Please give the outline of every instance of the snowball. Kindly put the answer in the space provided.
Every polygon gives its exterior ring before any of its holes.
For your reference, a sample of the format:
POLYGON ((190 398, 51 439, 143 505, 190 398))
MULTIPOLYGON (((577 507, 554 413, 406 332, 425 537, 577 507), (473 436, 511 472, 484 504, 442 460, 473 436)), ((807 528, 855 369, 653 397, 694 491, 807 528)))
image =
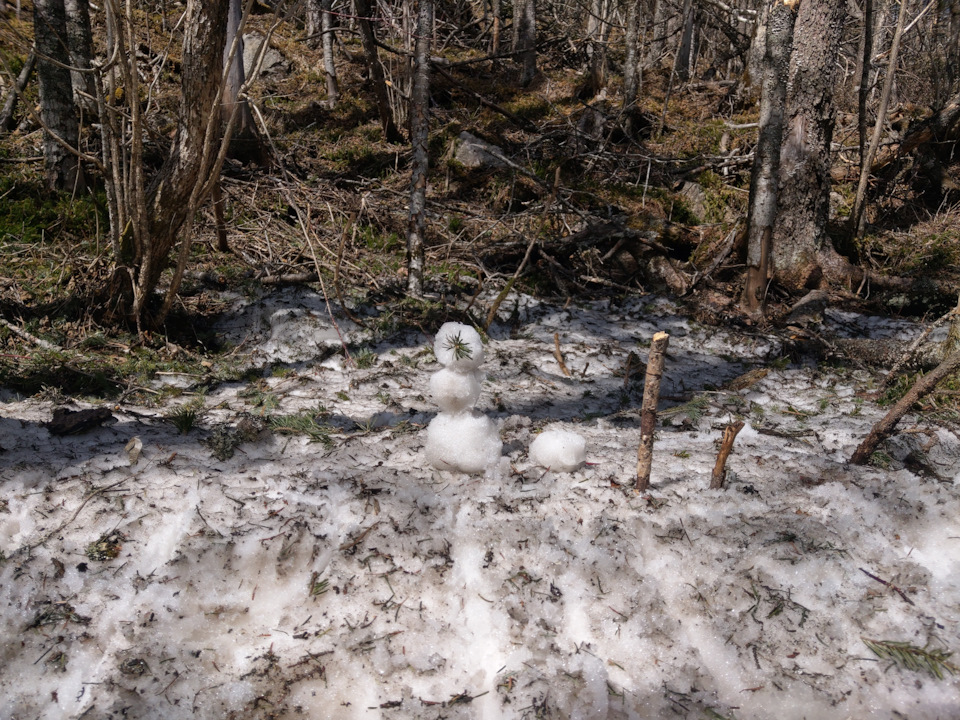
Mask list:
POLYGON ((449 322, 442 325, 436 336, 434 346, 434 351, 437 359, 444 367, 461 372, 470 372, 478 369, 484 359, 484 351, 480 336, 473 327, 459 323, 449 322))
POLYGON ((481 390, 478 374, 473 372, 462 373, 444 367, 430 377, 430 393, 437 405, 446 413, 457 413, 472 409, 479 397, 481 390))
POLYGON ((437 469, 456 470, 467 473, 479 473, 497 466, 500 460, 502 445, 496 425, 490 418, 476 413, 464 413, 452 415, 442 413, 436 416, 427 428, 426 455, 428 461, 437 469))
POLYGON ((585 438, 576 433, 562 430, 546 430, 535 438, 530 447, 529 456, 537 464, 555 471, 568 472, 576 470, 586 461, 586 442, 585 438))

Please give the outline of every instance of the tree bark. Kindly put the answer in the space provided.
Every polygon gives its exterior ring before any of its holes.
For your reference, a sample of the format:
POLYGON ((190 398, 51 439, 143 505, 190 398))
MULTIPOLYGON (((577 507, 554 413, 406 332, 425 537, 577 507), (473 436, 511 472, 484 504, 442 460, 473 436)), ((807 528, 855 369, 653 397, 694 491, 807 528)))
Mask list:
POLYGON ((519 42, 517 50, 521 52, 522 69, 520 82, 521 86, 526 87, 532 82, 537 73, 536 42, 536 19, 535 0, 516 0, 519 11, 519 20, 518 24, 519 42))
POLYGON ((626 51, 623 74, 623 104, 622 111, 629 114, 635 104, 639 89, 638 76, 638 7, 640 0, 627 0, 628 6, 627 10, 625 36, 625 45, 626 51))
POLYGON ((591 94, 598 92, 604 85, 604 80, 606 56, 604 40, 604 27, 606 23, 607 4, 602 0, 592 0, 586 19, 586 41, 587 69, 589 76, 591 94))
POLYGON ((786 127, 781 157, 777 220, 773 236, 772 258, 777 278, 787 289, 795 290, 818 285, 823 273, 818 256, 832 250, 826 233, 829 208, 831 144, 835 121, 833 94, 836 81, 839 46, 847 13, 847 0, 801 0, 794 32, 794 45, 789 72, 786 127))
POLYGON ((77 70, 71 71, 74 99, 78 107, 92 110, 95 105, 94 99, 96 91, 92 73, 89 71, 92 65, 93 49, 88 0, 64 0, 67 22, 67 39, 70 63, 77 70))
POLYGON ((696 29, 696 8, 690 7, 685 8, 683 30, 680 37, 675 65, 677 76, 683 81, 689 80, 695 70, 694 45, 694 37, 696 29))
POLYGON ((649 51, 648 62, 652 64, 659 64, 664 56, 666 44, 666 39, 669 33, 669 28, 671 13, 671 6, 669 0, 656 0, 653 21, 652 36, 649 45, 649 51))
POLYGON ((641 435, 638 450, 638 459, 635 489, 639 492, 645 492, 649 486, 652 464, 653 448, 661 382, 666 351, 669 343, 669 334, 665 332, 658 332, 653 337, 647 361, 643 398, 641 408, 641 435))
POLYGON ((308 0, 306 4, 306 18, 305 29, 307 37, 306 42, 308 46, 314 49, 319 48, 321 44, 322 22, 322 13, 321 0, 308 0))
POLYGON ((860 45, 860 59, 858 97, 858 130, 860 166, 862 171, 867 147, 867 128, 868 124, 867 111, 867 103, 870 87, 870 78, 872 67, 874 32, 874 0, 864 0, 864 9, 863 28, 860 45))
POLYGON ((768 263, 771 235, 776 220, 781 144, 782 143, 787 82, 795 19, 794 11, 781 3, 776 3, 767 16, 764 59, 762 69, 762 92, 759 125, 759 136, 751 174, 747 239, 747 272, 742 301, 743 310, 752 315, 761 310, 763 293, 768 279, 768 263))
POLYGON ((82 183, 81 168, 77 157, 64 147, 62 143, 77 148, 79 136, 79 126, 70 70, 51 60, 69 58, 69 48, 64 44, 67 37, 67 24, 64 0, 35 0, 34 5, 34 31, 38 58, 37 67, 41 113, 41 118, 46 128, 43 142, 45 178, 49 190, 77 189, 82 183))
POLYGON ((234 155, 242 159, 252 156, 258 156, 259 141, 252 112, 245 98, 239 98, 240 91, 246 79, 243 59, 244 53, 244 42, 240 31, 243 20, 243 0, 229 0, 229 13, 227 19, 226 35, 224 42, 222 67, 227 69, 226 81, 221 107, 223 125, 227 124, 236 111, 237 115, 233 135, 234 155), (237 46, 231 60, 230 53, 236 39, 237 46))
POLYGON ((139 243, 134 261, 137 289, 133 315, 138 318, 143 314, 145 301, 157 286, 164 263, 175 243, 179 232, 187 218, 191 197, 199 183, 207 183, 213 164, 211 155, 216 156, 216 147, 211 147, 213 116, 220 117, 220 73, 210 71, 210 67, 222 67, 229 10, 229 2, 203 2, 199 0, 189 0, 186 8, 179 121, 170 152, 160 171, 147 188, 147 225, 146 242, 139 243))
POLYGON ((727 426, 724 431, 718 456, 712 473, 710 489, 721 489, 724 487, 726 478, 726 463, 732 450, 736 437, 746 424, 742 421, 738 421, 727 426))
POLYGON ((339 99, 339 91, 336 67, 334 60, 334 39, 332 9, 332 0, 321 0, 322 11, 321 18, 323 58, 324 74, 326 79, 327 101, 328 107, 333 108, 339 99))
POLYGON ((402 142, 403 137, 396 125, 389 99, 382 65, 378 53, 372 22, 371 9, 368 0, 354 0, 360 33, 372 86, 385 139, 389 142, 402 142))
POLYGON ((419 0, 414 55, 414 74, 410 105, 412 161, 406 260, 407 268, 406 292, 413 297, 421 297, 423 293, 426 192, 429 164, 428 144, 430 79, 430 51, 433 20, 433 0, 419 0))
POLYGON ((753 30, 750 47, 747 53, 745 68, 737 92, 738 101, 742 107, 751 106, 758 99, 758 95, 762 98, 763 86, 765 71, 765 60, 767 53, 769 15, 771 8, 782 5, 765 2, 759 8, 753 30))

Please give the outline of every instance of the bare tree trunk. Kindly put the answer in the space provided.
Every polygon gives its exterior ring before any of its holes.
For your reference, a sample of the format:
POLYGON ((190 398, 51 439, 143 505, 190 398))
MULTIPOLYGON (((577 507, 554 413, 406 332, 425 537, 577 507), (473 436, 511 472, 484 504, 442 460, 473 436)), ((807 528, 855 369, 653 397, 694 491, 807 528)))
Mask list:
POLYGON ((589 77, 590 95, 596 93, 603 87, 604 81, 603 75, 604 51, 602 40, 603 28, 605 20, 606 3, 602 0, 592 0, 586 19, 585 43, 586 42, 587 70, 589 77))
POLYGON ((37 69, 42 120, 45 126, 43 147, 46 184, 50 190, 76 189, 82 185, 82 173, 78 158, 66 149, 60 141, 76 149, 79 137, 79 127, 70 71, 63 66, 50 61, 69 57, 69 50, 64 43, 67 37, 67 24, 64 0, 35 0, 34 5, 34 31, 38 58, 37 69))
POLYGON ((491 32, 491 42, 490 51, 491 55, 496 55, 500 53, 501 15, 501 5, 500 0, 491 0, 492 27, 491 32))
POLYGON ((536 19, 535 0, 515 0, 520 7, 520 14, 518 26, 519 38, 519 45, 517 49, 521 51, 522 68, 520 84, 525 87, 531 83, 537 74, 536 43, 536 19))
POLYGON ((626 18, 625 41, 626 51, 623 75, 623 112, 629 113, 635 104, 638 92, 638 7, 640 0, 627 0, 628 5, 626 18))
POLYGON ((652 64, 659 64, 664 55, 669 27, 669 21, 672 9, 669 0, 657 0, 654 11, 652 35, 649 45, 649 62, 652 64))
POLYGON ((70 63, 76 70, 71 72, 75 103, 80 107, 92 110, 95 105, 94 97, 96 91, 92 73, 89 71, 92 65, 93 49, 88 0, 64 0, 67 22, 67 39, 70 63))
POLYGON ((900 7, 897 27, 891 43, 888 65, 874 129, 866 155, 861 157, 860 175, 853 208, 851 214, 851 231, 857 239, 862 238, 865 228, 865 204, 866 190, 870 167, 878 150, 882 132, 885 122, 895 75, 899 52, 901 38, 907 13, 904 2, 900 7))
POLYGON ((751 106, 758 99, 758 95, 762 95, 765 70, 765 59, 767 52, 768 23, 770 10, 774 5, 766 2, 760 4, 753 30, 750 47, 747 53, 746 64, 737 92, 738 101, 741 106, 751 106))
POLYGON ((870 87, 874 38, 874 0, 864 0, 864 9, 863 28, 860 45, 860 64, 858 98, 858 121, 859 153, 861 172, 864 165, 863 160, 866 154, 868 121, 867 114, 867 103, 870 87))
POLYGON ((743 310, 752 315, 761 310, 763 294, 767 283, 770 238, 776 219, 781 145, 783 133, 784 113, 790 57, 793 41, 795 13, 788 7, 778 2, 770 11, 766 24, 766 31, 758 141, 751 174, 747 244, 747 272, 742 301, 743 310))
POLYGON ((696 24, 696 9, 691 6, 685 7, 683 29, 678 47, 675 65, 675 71, 678 77, 683 81, 689 80, 695 70, 693 53, 696 24))
POLYGON ((137 240, 133 268, 135 279, 133 315, 140 322, 146 309, 146 302, 157 286, 164 263, 177 240, 177 236, 187 219, 191 205, 198 206, 199 202, 190 203, 199 186, 206 187, 214 164, 211 154, 216 157, 220 125, 221 79, 219 72, 210 72, 210 67, 222 67, 229 10, 229 3, 188 0, 185 21, 181 94, 178 125, 169 155, 158 173, 146 189, 146 232, 137 240))
POLYGON ((777 278, 788 288, 794 290, 818 285, 823 273, 820 260, 821 253, 828 255, 832 250, 826 232, 829 207, 831 144, 836 115, 833 100, 837 71, 837 57, 847 10, 847 0, 802 0, 796 21, 788 85, 787 114, 781 161, 777 219, 774 231, 772 258, 777 278))
POLYGON ((371 11, 368 0, 354 0, 359 29, 372 85, 385 138, 389 142, 401 142, 403 137, 396 125, 389 99, 383 69, 378 53, 373 29, 371 11))
POLYGON ((235 138, 247 138, 255 134, 255 125, 251 110, 245 99, 239 97, 239 92, 246 78, 243 60, 244 51, 243 38, 238 36, 243 14, 243 0, 229 0, 229 11, 223 53, 223 67, 227 68, 229 64, 222 105, 223 122, 227 123, 235 111, 237 114, 235 138), (237 45, 232 60, 228 55, 236 39, 237 45))
POLYGON ((326 78, 327 100, 328 107, 333 108, 339 99, 339 92, 336 67, 334 60, 334 37, 332 17, 332 0, 322 0, 322 14, 321 18, 324 73, 326 78))
POLYGON ((421 297, 423 293, 424 267, 425 259, 424 246, 427 178, 429 166, 428 144, 430 80, 430 51, 433 20, 433 0, 419 0, 414 56, 414 74, 410 106, 411 126, 412 162, 406 261, 407 267, 407 293, 413 297, 421 297))
POLYGON ((320 0, 307 0, 306 7, 306 16, 305 29, 307 37, 306 41, 308 46, 315 49, 321 46, 322 20, 322 9, 320 0))

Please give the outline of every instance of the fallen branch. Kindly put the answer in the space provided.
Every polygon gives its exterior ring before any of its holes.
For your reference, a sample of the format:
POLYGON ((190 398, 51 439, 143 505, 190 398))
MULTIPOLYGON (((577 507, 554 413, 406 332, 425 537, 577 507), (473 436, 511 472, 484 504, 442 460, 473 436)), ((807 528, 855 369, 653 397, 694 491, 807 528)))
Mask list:
POLYGON ((652 462, 652 453, 657 416, 657 409, 666 350, 669 342, 669 333, 659 332, 653 336, 647 363, 643 398, 641 408, 641 437, 638 451, 637 474, 635 490, 639 492, 645 492, 649 486, 652 462))
POLYGON ((960 369, 960 351, 954 351, 934 369, 919 379, 909 391, 891 409, 884 418, 875 424, 868 435, 859 446, 851 458, 850 463, 861 465, 866 464, 879 444, 890 435, 898 422, 913 406, 917 402, 931 392, 941 380, 960 369))
POLYGON ((62 352, 62 348, 56 345, 34 335, 2 318, 0 318, 0 323, 9 330, 16 335, 27 341, 44 349, 58 352, 62 352))

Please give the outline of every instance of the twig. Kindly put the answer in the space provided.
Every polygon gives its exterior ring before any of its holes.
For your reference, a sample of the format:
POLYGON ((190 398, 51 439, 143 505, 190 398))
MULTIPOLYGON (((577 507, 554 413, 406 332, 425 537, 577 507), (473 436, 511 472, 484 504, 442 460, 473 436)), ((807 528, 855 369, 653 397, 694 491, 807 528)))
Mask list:
POLYGON ((715 466, 713 470, 710 489, 723 489, 726 475, 725 465, 734 445, 735 438, 745 425, 743 421, 739 421, 726 427, 722 438, 721 447, 719 451, 715 466))
POLYGON ((562 353, 560 348, 559 333, 554 333, 554 355, 558 363, 561 370, 566 377, 571 377, 571 374, 564 361, 562 353))
POLYGON ((911 601, 899 587, 871 573, 863 568, 859 568, 862 572, 872 579, 897 592, 905 602, 911 605, 915 604, 911 601))
POLYGON ((131 476, 102 487, 92 490, 86 494, 80 504, 71 516, 57 527, 47 533, 39 540, 33 544, 21 546, 11 556, 30 551, 42 545, 52 537, 60 532, 73 522, 88 502, 93 498, 108 491, 133 478, 131 476))
POLYGON ((657 420, 657 409, 666 350, 669 342, 669 333, 659 332, 653 336, 647 363, 643 398, 641 408, 641 437, 638 451, 637 474, 635 488, 636 492, 644 492, 649 488, 655 427, 657 420))
POLYGON ((364 530, 355 538, 340 545, 338 549, 342 551, 348 550, 361 543, 374 528, 379 525, 379 521, 375 521, 371 526, 364 530))

